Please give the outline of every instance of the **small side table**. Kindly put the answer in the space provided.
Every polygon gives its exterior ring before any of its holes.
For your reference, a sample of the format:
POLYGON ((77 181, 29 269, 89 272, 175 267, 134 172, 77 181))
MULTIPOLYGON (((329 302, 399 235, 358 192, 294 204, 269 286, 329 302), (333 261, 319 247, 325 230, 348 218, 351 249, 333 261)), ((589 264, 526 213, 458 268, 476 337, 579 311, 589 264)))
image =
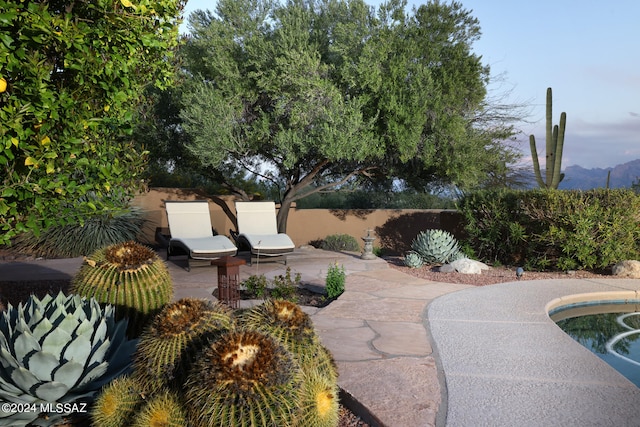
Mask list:
POLYGON ((211 265, 217 266, 218 284, 218 299, 223 303, 234 309, 238 308, 240 297, 238 285, 239 285, 239 266, 247 264, 244 260, 230 256, 227 256, 211 261, 211 265))

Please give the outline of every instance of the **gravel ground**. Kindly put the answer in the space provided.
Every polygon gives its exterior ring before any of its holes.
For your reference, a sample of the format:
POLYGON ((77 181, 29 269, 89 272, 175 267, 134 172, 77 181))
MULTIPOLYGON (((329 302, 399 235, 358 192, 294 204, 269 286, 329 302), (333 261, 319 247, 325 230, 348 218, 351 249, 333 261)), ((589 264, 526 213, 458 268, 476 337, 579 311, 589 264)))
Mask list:
MULTIPOLYGON (((411 268, 404 265, 401 257, 390 257, 386 259, 390 266, 412 276, 431 281, 482 286, 506 282, 511 282, 517 280, 515 272, 516 267, 491 267, 487 270, 483 270, 481 274, 443 273, 438 271, 438 266, 424 266, 420 268, 411 268)), ((577 278, 577 279, 610 277, 610 275, 602 274, 586 271, 552 272, 545 272, 525 271, 520 280, 532 280, 577 278)))

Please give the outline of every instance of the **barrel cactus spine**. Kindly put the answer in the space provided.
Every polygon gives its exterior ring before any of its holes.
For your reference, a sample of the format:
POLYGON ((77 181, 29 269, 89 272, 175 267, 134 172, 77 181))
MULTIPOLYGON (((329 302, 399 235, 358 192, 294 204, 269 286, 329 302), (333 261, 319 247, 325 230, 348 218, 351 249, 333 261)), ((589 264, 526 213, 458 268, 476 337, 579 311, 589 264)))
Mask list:
POLYGON ((294 423, 295 426, 304 427, 333 427, 338 425, 339 417, 339 388, 336 380, 328 377, 321 370, 306 364, 304 370, 303 383, 299 397, 299 403, 294 423))
POLYGON ((269 333, 281 341, 286 347, 299 343, 310 342, 317 339, 312 322, 308 314, 303 311, 297 304, 286 300, 273 299, 255 307, 241 315, 240 323, 246 328, 269 333))
POLYGON ((194 357, 208 342, 217 336, 233 328, 234 322, 232 311, 224 305, 216 302, 191 298, 184 298, 165 306, 142 334, 136 352, 134 365, 135 369, 134 375, 143 385, 146 392, 153 392, 161 388, 174 389, 180 387, 186 378, 186 374, 189 367, 194 361, 194 357))
POLYGON ((269 300, 264 303, 255 307, 241 316, 239 323, 245 328, 269 334, 281 342, 293 355, 298 361, 302 369, 311 366, 321 370, 327 377, 336 380, 338 375, 334 359, 329 351, 321 345, 310 318, 297 304, 284 300, 269 300))
POLYGON ((292 425, 298 402, 298 396, 302 382, 302 374, 292 355, 275 338, 261 332, 246 330, 228 331, 210 345, 205 348, 194 365, 185 384, 185 404, 193 425, 210 427, 224 425, 242 426, 265 425, 283 426, 292 425))
POLYGON ((145 397, 142 385, 132 377, 124 376, 114 380, 104 388, 96 400, 91 412, 91 419, 93 427, 121 427, 129 425, 133 415, 136 410, 143 402, 145 397))
POLYGON ((128 335, 133 338, 139 336, 145 326, 159 311, 163 306, 172 300, 173 288, 170 274, 165 264, 151 248, 130 241, 102 248, 86 258, 83 265, 72 281, 71 291, 86 297, 93 297, 101 303, 115 305, 118 319, 127 317, 129 321, 128 335))
POLYGON ((188 425, 185 411, 179 398, 171 392, 165 390, 154 395, 137 411, 133 418, 132 427, 184 427, 188 425))
POLYGON ((302 374, 302 383, 300 388, 297 409, 292 425, 301 426, 329 427, 337 425, 338 417, 338 371, 331 353, 321 345, 310 318, 299 306, 289 301, 281 300, 270 300, 244 314, 239 322, 243 327, 269 334, 280 341, 292 354, 298 365, 302 374))

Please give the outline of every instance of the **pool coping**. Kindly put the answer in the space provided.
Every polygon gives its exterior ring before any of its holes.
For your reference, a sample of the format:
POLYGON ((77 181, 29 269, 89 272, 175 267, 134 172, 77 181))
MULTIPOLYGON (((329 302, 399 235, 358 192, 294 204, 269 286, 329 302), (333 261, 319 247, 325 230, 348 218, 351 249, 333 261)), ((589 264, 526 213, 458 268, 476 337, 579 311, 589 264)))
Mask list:
POLYGON ((596 292, 572 294, 556 298, 551 301, 545 306, 545 310, 550 314, 556 310, 561 309, 570 308, 576 306, 583 306, 589 303, 597 304, 600 303, 613 303, 617 304, 636 303, 640 301, 640 291, 605 291, 603 292, 596 292))

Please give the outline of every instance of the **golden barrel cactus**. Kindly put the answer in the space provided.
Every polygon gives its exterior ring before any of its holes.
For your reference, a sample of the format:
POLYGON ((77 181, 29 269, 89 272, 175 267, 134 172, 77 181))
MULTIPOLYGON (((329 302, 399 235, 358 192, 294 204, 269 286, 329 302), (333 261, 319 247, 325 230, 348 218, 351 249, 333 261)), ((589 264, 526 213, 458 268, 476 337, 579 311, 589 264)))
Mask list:
POLYGON ((147 323, 160 311, 163 306, 171 301, 173 296, 173 288, 171 276, 165 264, 152 249, 135 242, 130 241, 105 247, 96 251, 86 258, 83 265, 72 281, 71 292, 90 298, 94 298, 102 304, 112 304, 116 309, 116 315, 118 319, 126 317, 130 320, 127 335, 131 338, 139 336, 147 323))
POLYGON ((174 389, 179 388, 184 381, 189 366, 193 363, 196 355, 209 341, 232 328, 234 323, 233 314, 229 308, 220 303, 191 298, 183 298, 173 303, 166 305, 141 335, 136 352, 134 365, 135 369, 134 375, 143 385, 146 392, 154 392, 161 388, 174 389))

